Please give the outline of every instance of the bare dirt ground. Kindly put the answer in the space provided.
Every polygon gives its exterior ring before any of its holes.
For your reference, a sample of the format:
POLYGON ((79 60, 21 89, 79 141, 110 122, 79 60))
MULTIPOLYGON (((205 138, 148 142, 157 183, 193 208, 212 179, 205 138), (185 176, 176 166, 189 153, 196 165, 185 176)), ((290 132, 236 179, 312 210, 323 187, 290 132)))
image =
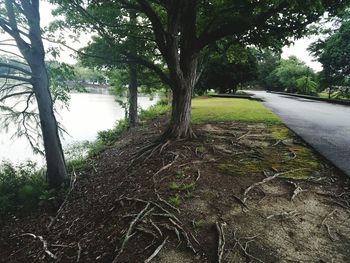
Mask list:
POLYGON ((350 197, 349 180, 335 171, 332 166, 318 156, 283 126, 271 126, 264 124, 252 124, 228 122, 197 125, 195 129, 198 138, 187 141, 169 142, 140 156, 141 148, 155 140, 164 127, 165 117, 126 133, 110 148, 91 161, 84 171, 77 172, 78 176, 73 188, 61 209, 57 203, 25 216, 14 216, 2 221, 0 232, 0 262, 176 262, 350 262, 350 197))

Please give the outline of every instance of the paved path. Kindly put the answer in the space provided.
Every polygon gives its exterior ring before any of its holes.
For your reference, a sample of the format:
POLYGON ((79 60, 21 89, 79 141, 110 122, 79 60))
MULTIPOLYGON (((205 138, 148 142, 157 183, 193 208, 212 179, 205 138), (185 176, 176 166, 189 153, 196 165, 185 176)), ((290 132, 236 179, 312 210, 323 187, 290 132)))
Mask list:
POLYGON ((320 153, 345 173, 350 176, 350 106, 337 105, 328 103, 283 95, 268 93, 264 91, 248 91, 254 93, 256 97, 262 98, 265 102, 263 104, 277 114, 286 125, 316 149, 320 153))

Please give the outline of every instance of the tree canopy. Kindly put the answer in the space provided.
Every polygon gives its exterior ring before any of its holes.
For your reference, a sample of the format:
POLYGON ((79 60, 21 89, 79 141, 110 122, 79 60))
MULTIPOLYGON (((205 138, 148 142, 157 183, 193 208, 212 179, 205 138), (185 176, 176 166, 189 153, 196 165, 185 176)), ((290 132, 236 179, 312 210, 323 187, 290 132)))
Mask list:
POLYGON ((172 116, 169 127, 164 136, 177 138, 191 136, 192 132, 190 122, 191 94, 197 79, 198 58, 202 50, 209 45, 224 38, 229 38, 238 45, 254 45, 260 47, 279 47, 291 41, 290 37, 299 38, 307 31, 307 25, 318 20, 324 12, 335 13, 348 4, 349 0, 334 1, 330 0, 318 1, 288 1, 284 0, 274 1, 231 1, 227 0, 213 1, 189 1, 185 0, 167 1, 132 0, 114 1, 81 1, 53 0, 61 6, 59 13, 67 15, 67 22, 75 26, 87 26, 108 39, 108 43, 117 47, 123 42, 126 32, 135 36, 138 40, 148 45, 147 49, 156 55, 150 58, 141 53, 135 54, 128 47, 118 49, 121 56, 120 62, 135 62, 154 70, 165 84, 169 85, 173 92, 172 116), (126 17, 131 12, 136 12, 139 21, 138 25, 131 25, 126 17), (142 32, 142 34, 131 34, 134 32, 142 32))

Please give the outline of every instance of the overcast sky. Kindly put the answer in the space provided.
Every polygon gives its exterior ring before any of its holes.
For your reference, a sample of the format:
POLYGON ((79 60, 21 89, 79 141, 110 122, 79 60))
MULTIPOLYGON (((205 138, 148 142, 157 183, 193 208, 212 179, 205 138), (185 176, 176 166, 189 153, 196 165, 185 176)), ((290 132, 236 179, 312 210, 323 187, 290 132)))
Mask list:
MULTIPOLYGON (((307 50, 308 45, 317 39, 316 37, 309 37, 298 40, 292 45, 288 47, 284 47, 283 50, 282 57, 286 58, 292 55, 294 55, 304 62, 309 66, 317 71, 323 70, 321 64, 313 60, 316 60, 311 56, 307 50)), ((54 20, 54 18, 51 13, 52 9, 52 5, 45 1, 41 1, 40 11, 41 13, 41 23, 43 27, 47 26, 50 22, 54 20)), ((72 64, 77 61, 71 55, 75 56, 73 52, 66 50, 68 51, 61 52, 60 59, 61 61, 72 64)), ((84 35, 79 39, 80 43, 75 43, 71 41, 67 40, 72 48, 78 49, 86 45, 89 40, 89 36, 84 35)), ((48 48, 51 44, 45 42, 46 48, 48 48)))

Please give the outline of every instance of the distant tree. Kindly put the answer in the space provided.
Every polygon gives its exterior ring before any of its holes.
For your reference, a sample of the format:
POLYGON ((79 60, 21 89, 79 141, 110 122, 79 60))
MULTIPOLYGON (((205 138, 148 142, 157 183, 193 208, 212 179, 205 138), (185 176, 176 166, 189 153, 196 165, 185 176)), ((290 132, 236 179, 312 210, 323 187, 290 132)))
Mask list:
POLYGON ((317 95, 317 84, 311 77, 307 76, 304 76, 296 80, 296 89, 297 93, 301 94, 310 95, 317 95))
MULTIPOLYGON (((275 82, 275 89, 281 90, 285 90, 292 93, 301 92, 301 89, 298 90, 297 80, 305 77, 305 80, 316 81, 316 76, 313 70, 306 66, 304 62, 300 61, 299 59, 294 56, 292 56, 287 59, 283 59, 279 61, 278 66, 268 75, 268 79, 275 82)), ((308 90, 305 87, 304 91, 308 90)))
POLYGON ((248 82, 255 80, 257 77, 257 58, 255 57, 252 49, 246 48, 239 46, 232 46, 229 42, 221 41, 214 45, 208 48, 208 56, 203 66, 203 71, 201 74, 195 89, 197 92, 202 93, 208 90, 213 89, 220 93, 235 93, 238 88, 238 84, 242 85, 248 82))
POLYGON ((322 84, 324 88, 329 88, 330 94, 334 87, 335 86, 350 86, 350 22, 347 16, 341 23, 340 29, 338 29, 328 37, 324 40, 317 41, 310 46, 309 49, 318 59, 318 61, 322 64, 323 68, 322 72, 321 77, 322 84))
MULTIPOLYGON (((65 162, 61 144, 58 132, 58 126, 54 115, 52 98, 49 89, 49 75, 44 61, 45 55, 40 26, 39 0, 23 0, 19 1, 11 0, 5 0, 0 2, 0 28, 12 39, 4 41, 11 46, 17 47, 20 53, 8 52, 18 58, 16 63, 0 62, 0 68, 10 70, 6 73, 2 71, 0 78, 5 81, 0 90, 0 107, 5 113, 5 124, 9 118, 19 121, 20 119, 22 126, 18 134, 26 136, 34 148, 39 149, 34 145, 32 134, 37 131, 38 127, 30 125, 32 120, 35 124, 40 119, 40 127, 44 145, 47 168, 48 183, 50 187, 60 187, 65 179, 66 173, 65 162), (38 113, 29 111, 35 98, 38 108, 38 113), (4 102, 11 99, 15 99, 14 103, 10 106, 4 102), (21 106, 24 109, 18 110, 21 106)), ((4 44, 3 41, 0 46, 4 44)))
POLYGON ((267 49, 263 49, 265 50, 256 50, 255 54, 258 60, 258 77, 257 82, 259 86, 266 90, 276 90, 279 88, 278 85, 279 83, 277 77, 269 74, 274 71, 277 67, 281 58, 281 52, 279 51, 274 51, 267 49))

